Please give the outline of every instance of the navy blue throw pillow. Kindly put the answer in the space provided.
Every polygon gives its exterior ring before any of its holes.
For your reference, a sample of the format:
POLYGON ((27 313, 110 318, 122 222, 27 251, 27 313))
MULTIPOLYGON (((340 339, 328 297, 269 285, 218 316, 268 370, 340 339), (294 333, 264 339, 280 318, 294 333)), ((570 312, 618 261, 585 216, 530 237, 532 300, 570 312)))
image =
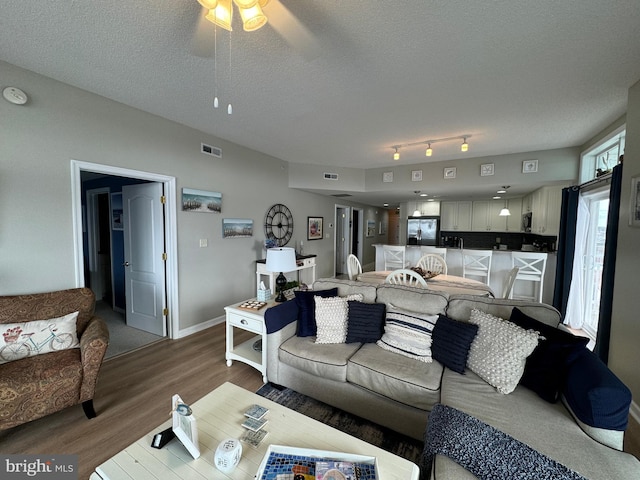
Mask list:
POLYGON ((338 295, 338 287, 326 290, 314 291, 294 291, 295 301, 298 306, 299 312, 297 337, 315 336, 317 332, 317 327, 315 317, 315 305, 314 296, 319 296, 325 298, 334 297, 338 295))
POLYGON ((593 427, 621 431, 626 430, 632 396, 630 391, 606 365, 592 352, 587 349, 583 350, 568 368, 567 379, 563 392, 567 402, 577 417, 584 423, 593 427))
POLYGON ((551 403, 555 403, 558 399, 566 381, 566 374, 568 366, 580 355, 589 341, 587 337, 580 337, 541 322, 525 314, 517 308, 513 308, 510 321, 527 330, 534 330, 540 332, 541 338, 536 348, 526 360, 525 369, 519 383, 535 392, 542 398, 551 403))
POLYGON ((366 303, 355 301, 348 301, 348 323, 346 343, 353 343, 357 342, 366 343, 374 343, 380 339, 384 332, 385 312, 386 308, 384 303, 366 303))
POLYGON ((456 321, 440 314, 432 332, 432 342, 431 349, 433 358, 455 372, 463 374, 466 366, 469 350, 478 330, 478 325, 469 323, 456 321))

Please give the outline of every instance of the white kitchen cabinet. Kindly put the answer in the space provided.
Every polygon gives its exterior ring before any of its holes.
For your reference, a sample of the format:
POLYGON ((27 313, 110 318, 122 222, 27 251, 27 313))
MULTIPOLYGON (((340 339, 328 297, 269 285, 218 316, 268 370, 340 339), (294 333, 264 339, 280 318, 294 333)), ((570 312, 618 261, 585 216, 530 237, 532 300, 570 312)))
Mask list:
POLYGON ((441 202, 440 207, 441 222, 440 226, 440 230, 445 231, 471 231, 471 222, 472 202, 468 201, 461 201, 459 202, 441 202))
POLYGON ((507 228, 507 217, 501 217, 499 214, 502 209, 505 205, 505 201, 473 201, 472 222, 472 231, 499 232, 504 232, 507 228))
POLYGON ((520 232, 522 229, 523 200, 524 198, 517 198, 513 199, 508 199, 508 207, 510 211, 511 215, 507 217, 506 226, 506 232, 520 232))
POLYGON ((550 186, 540 188, 531 194, 532 227, 531 232, 542 235, 558 235, 562 198, 562 192, 563 186, 550 186))

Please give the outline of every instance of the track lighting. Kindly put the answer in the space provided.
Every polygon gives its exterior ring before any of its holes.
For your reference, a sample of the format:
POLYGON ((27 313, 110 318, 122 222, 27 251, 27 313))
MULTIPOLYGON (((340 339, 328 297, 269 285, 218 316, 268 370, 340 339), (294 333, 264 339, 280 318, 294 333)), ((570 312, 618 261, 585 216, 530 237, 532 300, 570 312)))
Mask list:
POLYGON ((435 139, 431 139, 423 141, 416 142, 404 144, 400 144, 391 146, 395 151, 393 158, 395 160, 399 160, 400 156, 398 150, 401 148, 411 147, 419 145, 427 145, 425 152, 425 156, 430 157, 433 155, 433 150, 431 147, 431 143, 445 142, 449 141, 462 139, 461 151, 465 152, 468 151, 468 146, 467 139, 471 137, 471 135, 461 135, 459 136, 435 139))

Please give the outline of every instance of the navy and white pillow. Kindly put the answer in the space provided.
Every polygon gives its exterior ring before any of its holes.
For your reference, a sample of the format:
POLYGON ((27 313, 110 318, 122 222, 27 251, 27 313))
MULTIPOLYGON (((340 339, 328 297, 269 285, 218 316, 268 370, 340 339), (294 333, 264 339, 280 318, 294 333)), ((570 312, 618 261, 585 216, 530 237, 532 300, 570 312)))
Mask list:
POLYGON ((432 354, 431 350, 432 334, 433 329, 438 319, 438 315, 431 315, 399 309, 389 305, 386 316, 383 336, 376 344, 386 350, 393 352, 427 363, 432 362, 432 354))

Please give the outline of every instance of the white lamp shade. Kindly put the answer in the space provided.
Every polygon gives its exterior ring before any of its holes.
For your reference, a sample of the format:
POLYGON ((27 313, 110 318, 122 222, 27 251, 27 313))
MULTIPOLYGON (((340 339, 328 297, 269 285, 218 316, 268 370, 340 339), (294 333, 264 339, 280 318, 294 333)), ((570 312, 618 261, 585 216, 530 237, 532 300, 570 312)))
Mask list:
POLYGON ((267 250, 266 269, 272 272, 289 272, 295 270, 296 266, 296 258, 295 249, 288 247, 278 247, 276 248, 271 248, 267 250))
POLYGON ((504 208, 500 211, 499 216, 510 216, 511 214, 508 208, 504 208))

